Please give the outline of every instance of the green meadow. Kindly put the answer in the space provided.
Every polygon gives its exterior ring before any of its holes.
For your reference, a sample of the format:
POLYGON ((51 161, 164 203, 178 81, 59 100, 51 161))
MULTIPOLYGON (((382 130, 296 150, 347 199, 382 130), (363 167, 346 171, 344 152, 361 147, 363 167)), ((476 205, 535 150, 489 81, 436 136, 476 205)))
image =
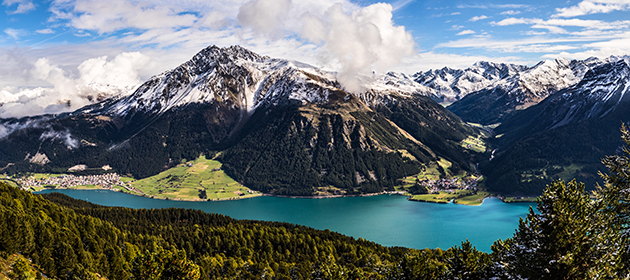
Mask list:
POLYGON ((258 196, 261 194, 257 192, 250 193, 250 189, 237 182, 228 176, 220 169, 222 164, 215 160, 210 160, 202 156, 195 160, 184 163, 155 175, 141 180, 131 181, 130 185, 141 192, 148 197, 164 199, 179 200, 226 200, 258 196), (205 191, 206 196, 201 199, 200 194, 205 191))

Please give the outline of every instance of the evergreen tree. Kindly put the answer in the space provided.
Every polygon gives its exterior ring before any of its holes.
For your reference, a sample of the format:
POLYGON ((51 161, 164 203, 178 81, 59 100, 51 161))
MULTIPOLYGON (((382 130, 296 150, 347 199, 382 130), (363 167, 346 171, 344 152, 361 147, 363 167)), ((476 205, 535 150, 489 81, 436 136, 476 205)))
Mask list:
POLYGON ((622 239, 620 242, 622 256, 620 264, 624 266, 619 271, 620 278, 630 278, 630 147, 630 133, 624 123, 621 128, 622 138, 626 145, 623 149, 621 155, 616 155, 608 156, 602 160, 603 164, 609 169, 609 174, 601 174, 604 180, 604 186, 596 188, 599 199, 601 199, 606 207, 604 209, 611 218, 610 226, 613 226, 620 234, 622 239))
POLYGON ((604 202, 600 199, 591 199, 590 195, 584 189, 584 184, 573 181, 567 183, 560 181, 555 182, 546 189, 538 200, 538 214, 531 208, 526 219, 520 221, 519 227, 513 238, 495 242, 492 249, 496 261, 504 274, 509 275, 511 279, 615 279, 621 264, 620 259, 621 248, 617 245, 622 241, 620 233, 611 225, 612 219, 604 209, 604 202))

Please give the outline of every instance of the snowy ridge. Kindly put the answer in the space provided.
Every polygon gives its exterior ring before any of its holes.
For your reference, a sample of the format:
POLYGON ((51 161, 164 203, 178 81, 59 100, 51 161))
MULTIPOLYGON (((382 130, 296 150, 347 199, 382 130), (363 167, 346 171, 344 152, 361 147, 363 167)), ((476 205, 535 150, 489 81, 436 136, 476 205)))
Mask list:
POLYGON ((178 107, 193 103, 222 103, 251 113, 261 104, 277 104, 285 99, 296 100, 301 102, 326 103, 331 91, 341 91, 340 85, 336 81, 333 74, 325 72, 306 64, 261 56, 238 46, 223 48, 212 46, 201 51, 190 60, 174 69, 153 77, 142 85, 132 94, 115 102, 104 110, 111 115, 123 116, 137 112, 159 114, 178 107))
POLYGON ((610 62, 595 68, 587 73, 584 78, 580 83, 561 92, 549 101, 548 109, 553 109, 552 119, 554 120, 553 128, 587 119, 604 117, 611 112, 617 109, 622 102, 630 102, 630 94, 627 93, 630 89, 630 67, 626 59, 620 59, 615 62, 610 62))
POLYGON ((590 69, 605 63, 626 60, 630 57, 610 57, 606 59, 591 58, 584 60, 555 59, 543 61, 532 67, 510 64, 479 62, 465 70, 445 68, 408 75, 401 73, 390 72, 380 76, 364 77, 365 92, 357 93, 346 92, 335 77, 335 73, 327 72, 304 63, 262 56, 238 46, 223 48, 212 46, 201 51, 190 60, 174 69, 153 77, 142 85, 132 94, 107 104, 100 110, 108 115, 129 117, 137 113, 160 115, 167 111, 192 103, 209 103, 243 111, 250 114, 263 104, 276 106, 295 102, 303 104, 309 103, 322 104, 349 99, 352 94, 369 107, 389 102, 395 97, 409 98, 415 95, 426 96, 443 101, 453 101, 470 94, 482 94, 486 91, 499 91, 508 96, 507 101, 519 105, 530 105, 538 103, 550 94, 577 84, 590 69))
POLYGON ((542 61, 531 67, 521 65, 485 62, 481 61, 466 69, 453 69, 446 67, 439 69, 416 73, 412 76, 414 81, 431 89, 422 91, 423 95, 431 96, 439 100, 450 101, 460 100, 467 95, 481 92, 498 90, 507 94, 515 102, 521 104, 529 102, 537 103, 552 93, 574 85, 581 81, 588 70, 603 64, 623 60, 630 61, 630 56, 618 57, 614 56, 603 59, 593 57, 583 60, 577 60, 559 59, 542 61))
POLYGON ((419 72, 413 75, 415 81, 435 91, 435 95, 441 99, 451 101, 458 100, 470 93, 478 91, 489 87, 495 84, 502 79, 510 77, 528 69, 528 66, 487 62, 481 61, 466 69, 453 69, 446 67, 441 69, 431 70, 424 72, 419 72))

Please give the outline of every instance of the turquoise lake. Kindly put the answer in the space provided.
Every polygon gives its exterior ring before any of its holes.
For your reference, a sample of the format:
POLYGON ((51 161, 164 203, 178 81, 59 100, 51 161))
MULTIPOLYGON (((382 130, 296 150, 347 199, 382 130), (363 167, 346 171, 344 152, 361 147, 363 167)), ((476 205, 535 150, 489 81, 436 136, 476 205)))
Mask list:
POLYGON ((427 248, 446 248, 456 245, 460 245, 462 241, 468 239, 480 250, 489 252, 494 240, 511 237, 518 226, 519 217, 525 217, 530 205, 535 206, 535 203, 504 203, 495 198, 487 198, 481 206, 468 206, 452 204, 438 204, 407 201, 406 197, 397 195, 384 195, 365 197, 350 197, 319 199, 272 197, 268 196, 232 201, 194 202, 158 200, 105 190, 45 190, 39 193, 59 192, 75 198, 106 206, 120 206, 132 208, 180 208, 197 209, 210 213, 219 213, 238 219, 277 221, 304 225, 318 229, 327 229, 355 237, 361 237, 386 246, 399 246, 422 249, 427 248))

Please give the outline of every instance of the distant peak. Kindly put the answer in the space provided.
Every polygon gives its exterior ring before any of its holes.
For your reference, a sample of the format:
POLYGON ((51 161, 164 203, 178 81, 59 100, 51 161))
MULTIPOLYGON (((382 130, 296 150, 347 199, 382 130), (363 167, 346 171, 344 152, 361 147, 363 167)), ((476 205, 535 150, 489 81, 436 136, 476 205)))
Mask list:
POLYGON ((617 77, 621 74, 623 76, 627 75, 630 71, 630 67, 625 60, 617 60, 619 61, 607 63, 593 68, 586 73, 584 77, 583 82, 595 80, 603 78, 617 77))
POLYGON ((235 60, 240 59, 259 62, 269 59, 269 57, 260 55, 252 51, 237 45, 226 47, 219 47, 215 45, 211 45, 197 53, 193 58, 193 61, 197 60, 201 58, 211 58, 214 60, 223 58, 224 59, 228 59, 235 60))

